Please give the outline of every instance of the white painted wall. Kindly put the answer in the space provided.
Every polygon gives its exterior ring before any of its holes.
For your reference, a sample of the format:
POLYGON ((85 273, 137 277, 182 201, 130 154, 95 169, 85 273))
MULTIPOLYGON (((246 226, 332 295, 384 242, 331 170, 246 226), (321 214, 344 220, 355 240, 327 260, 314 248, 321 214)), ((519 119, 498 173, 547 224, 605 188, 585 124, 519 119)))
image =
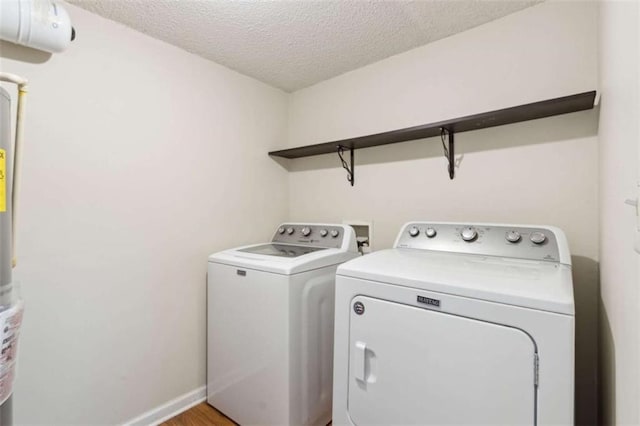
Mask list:
MULTIPOLYGON (((597 110, 456 135, 456 150, 464 156, 454 181, 449 181, 439 139, 431 139, 356 151, 356 186, 351 188, 335 154, 290 161, 290 215, 292 220, 340 221, 344 219, 372 220, 374 224, 374 248, 390 247, 400 226, 408 219, 547 224, 559 226, 567 233, 573 255, 577 308, 577 421, 582 424, 595 424, 596 411, 597 313, 598 205, 597 110)), ((289 112, 289 146, 298 146, 385 131, 597 89, 597 3, 550 1, 468 31, 367 66, 292 94, 289 112)))
MULTIPOLYGON (((349 187, 335 155, 291 161, 289 176, 264 153, 280 147, 285 138, 287 97, 279 91, 69 5, 79 37, 69 51, 51 58, 3 43, 0 48, 1 69, 29 76, 32 83, 28 109, 28 126, 17 276, 23 283, 27 309, 21 347, 15 406, 17 424, 105 424, 122 422, 205 383, 205 257, 217 249, 265 239, 279 220, 340 221, 344 218, 373 220, 377 248, 390 247, 401 223, 413 219, 547 223, 565 229, 572 247, 578 305, 578 419, 590 423, 595 411, 593 384, 595 312, 598 248, 598 177, 597 113, 587 112, 457 135, 457 152, 465 154, 455 181, 449 181, 437 139, 357 151, 356 187, 349 187), (257 219, 255 227, 242 226, 257 219)), ((294 146, 394 129, 594 89, 597 83, 597 3, 550 1, 488 24, 360 69, 290 95, 287 141, 294 146)))
POLYGON ((26 309, 15 395, 15 424, 118 424, 205 384, 205 280, 207 255, 222 248, 268 239, 276 223, 287 219, 287 173, 265 154, 285 140, 287 96, 283 92, 73 6, 67 6, 79 35, 68 51, 52 57, 8 44, 1 44, 1 69, 30 78, 18 256, 15 277, 22 282, 26 309))
POLYGON ((633 208, 624 204, 624 200, 638 197, 638 160, 640 141, 640 5, 634 1, 601 1, 600 6, 600 76, 602 95, 599 130, 600 148, 600 257, 602 302, 601 315, 602 354, 603 410, 602 424, 613 425, 634 425, 640 423, 640 329, 639 325, 640 317, 640 264, 638 255, 633 250, 636 219, 633 208))

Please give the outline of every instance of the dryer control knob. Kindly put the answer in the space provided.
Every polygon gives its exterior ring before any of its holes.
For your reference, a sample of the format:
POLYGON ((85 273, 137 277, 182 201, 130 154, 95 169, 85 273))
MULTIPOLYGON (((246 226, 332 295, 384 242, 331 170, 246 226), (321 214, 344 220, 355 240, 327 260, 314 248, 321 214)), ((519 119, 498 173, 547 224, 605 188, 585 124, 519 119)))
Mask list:
POLYGON ((416 226, 414 226, 410 228, 408 232, 411 237, 415 237, 419 235, 420 231, 416 226))
POLYGON ((286 229, 287 234, 292 235, 294 233, 295 229, 290 227, 286 229))
POLYGON ((340 232, 337 230, 335 229, 331 231, 331 237, 336 238, 339 236, 340 232))
POLYGON ((463 240, 467 242, 471 242, 475 240, 476 239, 478 235, 476 230, 475 229, 475 228, 468 226, 470 227, 465 227, 460 234, 463 240))
POLYGON ((327 236, 328 235, 328 231, 325 229, 321 229, 320 232, 321 237, 323 237, 323 238, 327 236))
POLYGON ((512 243, 516 243, 520 241, 521 237, 520 233, 516 231, 512 230, 507 232, 506 232, 505 236, 506 240, 512 243))
POLYGON ((425 230, 425 234, 428 238, 432 238, 436 236, 437 232, 434 228, 430 227, 429 227, 425 230))
POLYGON ((309 236, 311 233, 312 232, 310 227, 303 227, 301 231, 302 235, 305 237, 309 236))
POLYGON ((285 232, 285 228, 283 227, 279 227, 277 232, 280 234, 284 234, 285 232))
POLYGON ((533 232, 530 237, 530 240, 535 244, 542 244, 546 241, 546 237, 544 233, 540 232, 533 232))

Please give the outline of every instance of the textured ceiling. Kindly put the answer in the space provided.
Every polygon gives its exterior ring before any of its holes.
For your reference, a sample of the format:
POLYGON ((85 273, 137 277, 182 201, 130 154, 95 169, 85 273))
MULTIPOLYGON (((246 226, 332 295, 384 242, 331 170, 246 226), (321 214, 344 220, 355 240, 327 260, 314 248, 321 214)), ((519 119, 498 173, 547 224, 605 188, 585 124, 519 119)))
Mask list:
POLYGON ((228 0, 68 0, 74 4, 213 61, 287 91, 294 91, 343 73, 507 15, 535 4, 544 0, 375 0, 238 1, 228 0))

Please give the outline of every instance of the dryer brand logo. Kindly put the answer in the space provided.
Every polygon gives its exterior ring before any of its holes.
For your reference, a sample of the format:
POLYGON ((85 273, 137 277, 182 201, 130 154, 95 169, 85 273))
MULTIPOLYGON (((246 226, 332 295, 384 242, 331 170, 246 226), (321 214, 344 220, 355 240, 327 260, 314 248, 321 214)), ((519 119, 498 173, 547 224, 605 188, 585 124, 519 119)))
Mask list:
POLYGON ((429 298, 422 296, 418 295, 417 298, 417 302, 428 305, 436 307, 440 307, 441 305, 441 301, 436 299, 429 298))

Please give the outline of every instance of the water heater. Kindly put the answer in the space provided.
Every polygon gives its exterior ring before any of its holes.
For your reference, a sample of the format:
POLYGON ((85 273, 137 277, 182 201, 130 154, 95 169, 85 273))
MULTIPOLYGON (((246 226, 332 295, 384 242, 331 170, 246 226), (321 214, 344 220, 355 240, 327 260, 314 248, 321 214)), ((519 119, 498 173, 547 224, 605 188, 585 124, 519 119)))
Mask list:
POLYGON ((69 16, 63 7, 51 0, 0 0, 0 38, 14 43, 53 53, 59 53, 66 49, 71 41, 75 38, 75 31, 72 26, 69 16))
MULTIPOLYGON (((18 85, 18 94, 15 139, 11 139, 11 99, 9 93, 0 86, 0 426, 11 426, 13 413, 12 393, 15 373, 18 339, 22 316, 23 304, 19 297, 18 285, 13 281, 12 270, 16 263, 15 250, 15 234, 17 200, 21 151, 24 122, 24 108, 27 90, 27 80, 17 75, 0 71, 0 81, 18 85)), ((4 3, 0 0, 0 8, 4 3)))
MULTIPOLYGON (((11 138, 11 114, 10 95, 0 86, 0 295, 9 294, 3 290, 11 287, 12 279, 12 228, 11 224, 12 218, 12 196, 12 164, 11 160, 13 144, 11 138)), ((12 400, 10 399, 0 404, 0 426, 12 425, 13 411, 12 400)), ((0 308, 5 303, 4 296, 0 296, 0 308)))

